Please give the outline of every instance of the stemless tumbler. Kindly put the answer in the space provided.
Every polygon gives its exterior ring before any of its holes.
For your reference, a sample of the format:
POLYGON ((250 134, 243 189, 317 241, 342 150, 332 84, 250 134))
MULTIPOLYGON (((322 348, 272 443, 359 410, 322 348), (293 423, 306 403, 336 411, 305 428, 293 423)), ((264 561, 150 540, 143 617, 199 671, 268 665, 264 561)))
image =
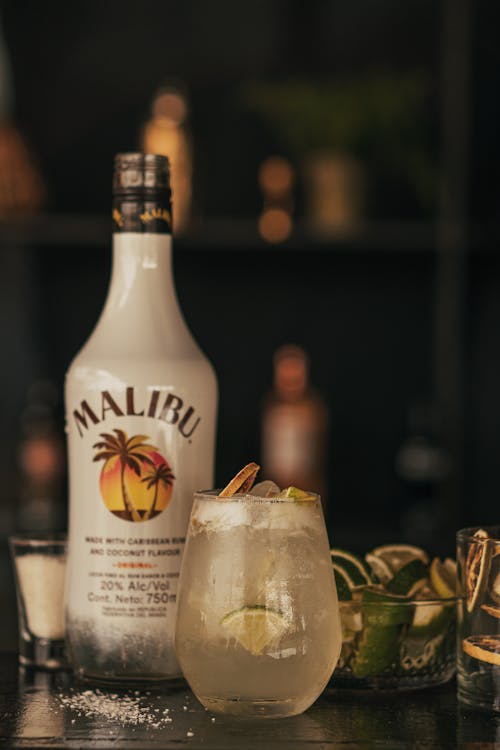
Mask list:
POLYGON ((338 660, 341 644, 341 630, 336 589, 331 566, 328 542, 319 495, 306 501, 238 495, 220 500, 214 491, 195 495, 183 560, 179 590, 176 636, 177 655, 187 681, 202 704, 211 710, 244 716, 281 717, 297 714, 308 708, 324 689, 338 660))
POLYGON ((473 707, 500 711, 500 526, 486 526, 463 529, 457 533, 457 560, 459 581, 462 597, 459 601, 457 651, 457 680, 459 700, 473 707))

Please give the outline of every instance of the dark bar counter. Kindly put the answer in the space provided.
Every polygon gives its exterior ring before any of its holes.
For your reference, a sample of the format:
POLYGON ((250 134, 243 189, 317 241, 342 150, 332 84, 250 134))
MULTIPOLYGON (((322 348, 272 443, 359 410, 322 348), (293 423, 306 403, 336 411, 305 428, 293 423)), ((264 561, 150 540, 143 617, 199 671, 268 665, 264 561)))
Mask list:
POLYGON ((184 746, 197 750, 232 750, 236 748, 257 750, 310 750, 355 748, 361 750, 376 748, 395 750, 414 748, 443 750, 459 748, 472 750, 500 748, 500 716, 467 710, 457 704, 454 682, 431 690, 405 693, 345 693, 329 688, 305 714, 283 720, 238 720, 210 713, 201 706, 185 684, 175 688, 107 689, 75 682, 70 673, 56 673, 19 669, 15 653, 0 652, 0 748, 59 748, 106 749, 110 748, 171 749, 184 746))

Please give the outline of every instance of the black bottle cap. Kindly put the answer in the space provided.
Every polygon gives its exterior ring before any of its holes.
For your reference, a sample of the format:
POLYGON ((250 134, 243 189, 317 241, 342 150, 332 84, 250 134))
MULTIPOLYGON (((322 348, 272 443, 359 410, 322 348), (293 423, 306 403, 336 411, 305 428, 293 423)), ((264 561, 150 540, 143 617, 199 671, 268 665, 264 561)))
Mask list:
POLYGON ((114 160, 113 193, 116 196, 135 195, 149 193, 156 193, 166 191, 170 194, 170 167, 168 159, 165 155, 137 153, 122 153, 116 155, 114 160))

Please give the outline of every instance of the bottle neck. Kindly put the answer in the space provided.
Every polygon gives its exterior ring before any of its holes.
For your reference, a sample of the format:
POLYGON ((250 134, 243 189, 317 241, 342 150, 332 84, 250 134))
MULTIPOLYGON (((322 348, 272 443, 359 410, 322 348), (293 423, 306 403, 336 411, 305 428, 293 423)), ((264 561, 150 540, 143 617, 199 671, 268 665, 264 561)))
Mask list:
POLYGON ((170 234, 120 232, 113 235, 113 258, 111 280, 105 308, 105 313, 115 316, 130 311, 138 320, 146 315, 149 321, 151 306, 163 313, 168 313, 178 308, 172 272, 172 238, 170 234))
POLYGON ((172 273, 172 242, 170 191, 148 191, 144 189, 133 194, 115 194, 113 198, 113 261, 111 282, 104 311, 106 315, 120 315, 125 311, 139 321, 145 316, 150 321, 153 309, 156 315, 172 315, 178 308, 172 273))

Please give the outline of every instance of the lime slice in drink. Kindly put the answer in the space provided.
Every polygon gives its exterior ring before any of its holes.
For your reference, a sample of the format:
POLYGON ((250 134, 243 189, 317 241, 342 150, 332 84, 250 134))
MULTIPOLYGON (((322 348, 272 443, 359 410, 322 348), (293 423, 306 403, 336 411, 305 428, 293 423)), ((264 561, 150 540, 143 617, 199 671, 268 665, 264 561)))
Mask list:
POLYGON ((440 597, 447 598, 454 597, 456 593, 456 582, 457 578, 456 569, 456 562, 448 557, 443 563, 437 556, 432 561, 429 572, 431 584, 436 592, 440 597))
POLYGON ((465 580, 466 586, 467 608, 470 613, 483 595, 486 586, 491 560, 492 547, 487 541, 489 537, 486 531, 479 528, 474 535, 479 541, 470 543, 467 556, 465 563, 465 580))
POLYGON ((261 654, 265 647, 279 640, 288 628, 288 622, 282 613, 262 605, 249 605, 228 613, 221 619, 221 625, 248 651, 255 656, 261 654))
POLYGON ((415 559, 420 559, 426 566, 429 562, 427 553, 420 548, 412 545, 402 544, 389 544, 374 548, 370 554, 382 559, 386 562, 394 573, 395 573, 407 563, 415 559))
POLYGON ((405 564, 397 571, 392 579, 387 585, 387 590, 392 593, 405 596, 412 597, 422 588, 428 583, 428 573, 426 565, 419 558, 415 558, 405 564))
POLYGON ((278 497, 283 498, 292 499, 296 501, 316 501, 317 496, 293 486, 289 486, 289 487, 282 490, 278 495, 278 497))
POLYGON ((341 570, 349 583, 350 589, 373 583, 373 581, 370 568, 363 559, 351 553, 341 549, 335 548, 330 550, 332 562, 334 568, 341 570))
POLYGON ((485 635, 471 636, 464 639, 462 643, 463 651, 475 659, 495 665, 500 665, 500 637, 485 635))

